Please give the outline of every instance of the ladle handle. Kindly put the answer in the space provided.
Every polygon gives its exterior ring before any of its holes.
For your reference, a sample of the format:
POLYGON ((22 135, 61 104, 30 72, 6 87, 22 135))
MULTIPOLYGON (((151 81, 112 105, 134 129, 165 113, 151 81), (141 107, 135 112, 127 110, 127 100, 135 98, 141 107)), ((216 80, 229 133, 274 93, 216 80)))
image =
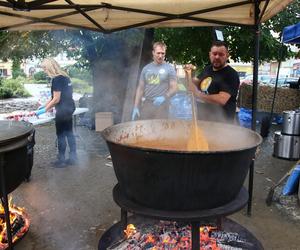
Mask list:
POLYGON ((197 106, 195 102, 195 98, 193 92, 189 91, 189 95, 191 96, 191 100, 192 112, 192 121, 194 126, 196 126, 197 122, 197 106))

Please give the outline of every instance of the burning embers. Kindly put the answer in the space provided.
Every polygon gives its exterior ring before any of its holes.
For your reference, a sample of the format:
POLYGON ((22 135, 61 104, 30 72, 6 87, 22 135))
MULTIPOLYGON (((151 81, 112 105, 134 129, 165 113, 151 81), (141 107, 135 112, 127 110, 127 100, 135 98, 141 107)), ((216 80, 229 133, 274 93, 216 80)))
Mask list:
MULTIPOLYGON (((156 224, 147 224, 139 225, 139 229, 136 229, 133 224, 129 224, 126 230, 124 230, 125 236, 124 238, 114 243, 107 249, 122 250, 140 250, 144 249, 159 250, 187 250, 192 248, 191 243, 191 226, 182 224, 175 222, 160 221, 156 224)), ((236 233, 227 232, 218 230, 216 226, 200 226, 200 250, 227 250, 250 249, 254 246, 241 237, 236 233)))
MULTIPOLYGON (((12 242, 15 243, 24 236, 27 232, 29 228, 30 223, 28 215, 26 213, 23 208, 18 207, 12 204, 12 199, 10 196, 9 202, 10 222, 12 234, 12 242)), ((0 203, 0 250, 4 250, 4 249, 8 248, 7 230, 6 227, 5 218, 5 214, 3 206, 0 203)))

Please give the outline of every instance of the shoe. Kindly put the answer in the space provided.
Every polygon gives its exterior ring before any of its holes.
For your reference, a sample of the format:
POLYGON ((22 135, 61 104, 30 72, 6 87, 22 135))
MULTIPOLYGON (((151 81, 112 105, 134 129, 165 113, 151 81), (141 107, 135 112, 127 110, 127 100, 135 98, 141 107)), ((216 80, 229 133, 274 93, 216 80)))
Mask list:
POLYGON ((53 162, 52 165, 53 167, 58 168, 63 168, 67 166, 65 161, 61 160, 57 160, 53 162))
POLYGON ((75 165, 79 162, 78 161, 77 159, 70 159, 72 158, 68 159, 65 161, 65 164, 70 165, 75 165))

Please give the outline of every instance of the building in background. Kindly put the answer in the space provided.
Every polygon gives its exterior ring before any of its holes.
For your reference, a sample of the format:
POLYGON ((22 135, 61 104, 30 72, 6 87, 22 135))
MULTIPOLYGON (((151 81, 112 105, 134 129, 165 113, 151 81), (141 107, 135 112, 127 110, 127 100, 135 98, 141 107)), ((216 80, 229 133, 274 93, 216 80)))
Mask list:
POLYGON ((253 70, 252 69, 252 63, 242 63, 230 62, 230 66, 234 68, 238 73, 241 78, 246 77, 248 75, 252 74, 253 70))
MULTIPOLYGON (((35 59, 27 59, 22 65, 22 69, 23 69, 25 74, 29 77, 33 76, 36 72, 41 71, 41 68, 39 68, 39 65, 41 61, 40 59, 33 58, 35 59)), ((68 58, 66 53, 61 53, 54 57, 54 58, 63 69, 65 66, 72 65, 76 63, 76 60, 68 58)))
POLYGON ((0 62, 0 77, 6 78, 10 78, 12 75, 12 62, 10 61, 5 62, 1 61, 0 62))
MULTIPOLYGON (((300 75, 300 59, 289 59, 289 60, 282 62, 281 63, 280 67, 279 76, 284 77, 299 77, 300 75)), ((268 75, 272 77, 275 77, 277 73, 278 67, 278 61, 273 61, 269 62, 266 62, 260 65, 259 64, 258 74, 261 75, 268 75)), ((233 62, 229 64, 238 72, 240 77, 242 78, 253 74, 253 67, 251 63, 239 63, 233 62)))
MULTIPOLYGON (((24 61, 21 65, 21 68, 28 77, 31 77, 37 72, 42 70, 39 67, 40 61, 42 60, 40 60, 36 58, 32 59, 28 59, 24 61)), ((11 78, 12 76, 12 62, 13 61, 9 60, 6 62, 4 62, 0 60, 0 77, 7 78, 11 78)), ((53 58, 59 63, 59 65, 62 67, 75 64, 76 60, 68 58, 66 54, 67 53, 62 53, 53 58)))
POLYGON ((294 61, 292 68, 294 78, 295 77, 300 77, 300 59, 296 60, 295 59, 295 63, 294 61))

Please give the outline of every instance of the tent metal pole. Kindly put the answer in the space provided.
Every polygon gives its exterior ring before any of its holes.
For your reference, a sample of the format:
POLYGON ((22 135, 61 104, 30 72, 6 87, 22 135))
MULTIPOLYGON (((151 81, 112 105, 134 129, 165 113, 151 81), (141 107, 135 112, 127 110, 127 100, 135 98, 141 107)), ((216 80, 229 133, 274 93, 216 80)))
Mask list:
POLYGON ((274 109, 275 102, 277 90, 278 88, 278 82, 280 70, 282 59, 283 52, 284 48, 284 45, 282 41, 281 46, 281 47, 279 51, 278 67, 277 69, 275 85, 273 98, 272 102, 270 118, 270 125, 272 124, 274 109))
MULTIPOLYGON (((257 102, 258 82, 258 78, 259 56, 259 47, 260 31, 259 16, 260 8, 259 10, 259 5, 260 1, 256 0, 255 3, 255 15, 254 36, 254 40, 255 44, 254 49, 254 53, 253 74, 252 99, 252 120, 251 127, 253 131, 256 131, 256 124, 257 102)), ((253 159, 249 167, 249 180, 248 187, 249 197, 247 209, 247 215, 251 217, 252 205, 253 188, 254 166, 254 159, 253 159)))
POLYGON ((256 131, 256 123, 257 107, 257 103, 258 83, 258 77, 259 57, 259 43, 260 33, 260 29, 259 25, 255 25, 255 42, 254 55, 253 74, 253 79, 252 98, 252 116, 251 129, 254 131, 256 131))

